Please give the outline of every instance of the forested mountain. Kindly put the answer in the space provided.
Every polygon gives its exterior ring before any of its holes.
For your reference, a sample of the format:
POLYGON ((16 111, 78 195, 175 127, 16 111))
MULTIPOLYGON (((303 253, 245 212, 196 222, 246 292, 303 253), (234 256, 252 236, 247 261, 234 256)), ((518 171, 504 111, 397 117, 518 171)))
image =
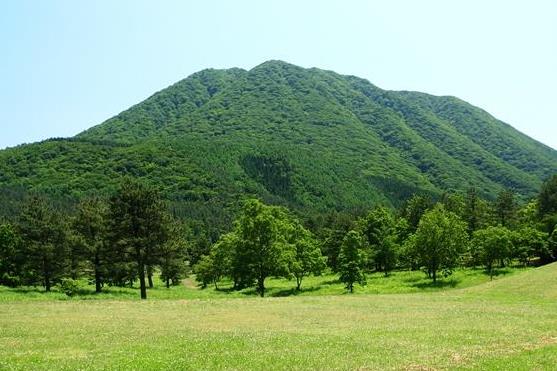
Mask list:
POLYGON ((62 204, 68 204, 85 195, 112 191, 123 176, 141 177, 162 189, 178 216, 187 216, 201 221, 216 220, 224 225, 240 199, 247 195, 256 196, 268 202, 285 205, 307 214, 333 210, 350 210, 369 207, 377 202, 395 206, 415 192, 437 196, 446 191, 476 187, 484 197, 493 198, 502 188, 511 188, 524 198, 534 195, 545 177, 557 172, 557 152, 521 133, 482 110, 453 97, 438 97, 420 93, 382 90, 363 79, 314 68, 306 69, 279 61, 268 61, 252 69, 203 70, 159 92, 142 102, 73 138, 49 140, 0 151, 0 178, 2 214, 11 214, 19 199, 30 190, 46 193, 62 204))

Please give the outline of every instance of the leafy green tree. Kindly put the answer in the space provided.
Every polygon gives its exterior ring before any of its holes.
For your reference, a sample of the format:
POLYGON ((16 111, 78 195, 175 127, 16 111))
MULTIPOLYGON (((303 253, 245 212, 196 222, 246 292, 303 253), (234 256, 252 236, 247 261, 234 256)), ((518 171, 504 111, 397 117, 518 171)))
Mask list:
POLYGON ((216 272, 216 266, 211 255, 203 255, 193 269, 194 273, 196 276, 196 280, 201 283, 203 288, 206 288, 209 284, 213 283, 215 286, 215 288, 218 288, 217 284, 218 282, 218 276, 216 272))
POLYGON ((509 227, 513 225, 516 217, 517 209, 517 204, 516 199, 515 192, 509 189, 504 189, 499 193, 495 203, 495 210, 498 220, 499 224, 505 227, 509 227))
POLYGON ((206 287, 209 283, 213 283, 216 289, 218 289, 218 283, 224 276, 232 276, 236 283, 237 277, 234 277, 233 268, 233 261, 239 241, 236 235, 232 232, 222 236, 211 248, 209 254, 202 257, 198 264, 194 266, 194 271, 198 280, 206 287))
POLYGON ((395 267, 397 256, 397 246, 396 242, 397 236, 397 224, 394 215, 385 206, 378 206, 373 209, 363 218, 359 222, 360 228, 370 250, 368 257, 372 259, 375 265, 377 271, 384 271, 385 277, 395 267))
POLYGON ((67 252, 66 236, 64 232, 66 228, 62 216, 53 210, 52 208, 44 198, 35 195, 31 197, 25 202, 18 219, 18 223, 19 231, 23 241, 26 261, 25 268, 26 272, 29 276, 31 283, 41 282, 47 292, 51 290, 52 285, 57 282, 63 277, 66 272, 67 264, 67 252))
POLYGON ((402 210, 402 215, 406 220, 412 233, 415 232, 418 227, 419 222, 426 211, 433 207, 433 202, 430 197, 422 195, 413 195, 405 204, 402 210))
POLYGON ((493 268, 497 261, 502 261, 510 256, 512 245, 512 235, 510 230, 502 226, 489 226, 489 227, 475 231, 471 243, 478 247, 481 252, 481 258, 492 279, 493 275, 493 268))
POLYGON ((98 198, 90 198, 82 201, 77 205, 76 213, 72 221, 73 230, 78 239, 78 245, 81 247, 79 255, 83 257, 93 268, 93 276, 95 283, 95 291, 100 294, 103 284, 103 276, 106 275, 106 268, 109 258, 107 243, 107 214, 108 210, 105 202, 98 198))
POLYGON ((302 282, 304 277, 312 273, 318 275, 322 272, 326 265, 325 260, 326 258, 321 255, 321 251, 313 235, 298 222, 294 221, 290 233, 287 240, 294 245, 295 251, 294 259, 290 263, 290 271, 296 279, 296 290, 300 291, 302 282))
POLYGON ((530 226, 523 226, 523 227, 513 232, 512 235, 512 257, 518 259, 523 265, 527 265, 532 257, 539 257, 542 262, 547 262, 551 260, 552 255, 547 243, 548 234, 542 231, 540 231, 530 226))
POLYGON ((236 251, 236 262, 241 264, 248 274, 256 280, 258 293, 263 297, 265 293, 265 279, 270 276, 278 276, 287 277, 290 273, 289 269, 290 263, 295 258, 295 251, 292 244, 287 242, 287 235, 290 224, 287 214, 283 208, 265 205, 256 199, 252 199, 245 202, 242 212, 237 222, 234 232, 238 236, 236 251))
POLYGON ((366 257, 364 251, 364 243, 362 237, 357 231, 351 230, 346 235, 341 246, 341 249, 339 257, 339 279, 344 283, 347 290, 352 294, 355 282, 361 285, 366 285, 366 279, 364 271, 366 262, 366 257))
POLYGON ((121 256, 125 262, 134 262, 140 285, 140 293, 141 299, 147 299, 146 280, 146 269, 148 265, 152 265, 160 247, 167 241, 167 227, 168 219, 165 205, 157 191, 135 180, 128 179, 124 181, 115 195, 109 201, 109 224, 111 241, 117 249, 121 250, 121 256))
POLYGON ((16 228, 11 224, 5 223, 0 225, 0 285, 3 285, 15 287, 21 284, 22 278, 22 271, 24 260, 24 256, 22 256, 21 247, 22 249, 21 239, 16 228))
POLYGON ((444 206, 446 210, 454 213, 462 218, 464 215, 466 205, 464 197, 460 194, 456 193, 451 193, 445 192, 442 196, 440 201, 444 206))
POLYGON ((459 257, 466 247, 467 241, 466 223, 461 220, 456 214, 446 211, 442 204, 437 204, 433 209, 426 212, 423 216, 413 237, 412 242, 420 262, 427 270, 428 275, 436 282, 438 270, 443 270, 445 274, 451 274, 451 269, 456 266, 459 257))

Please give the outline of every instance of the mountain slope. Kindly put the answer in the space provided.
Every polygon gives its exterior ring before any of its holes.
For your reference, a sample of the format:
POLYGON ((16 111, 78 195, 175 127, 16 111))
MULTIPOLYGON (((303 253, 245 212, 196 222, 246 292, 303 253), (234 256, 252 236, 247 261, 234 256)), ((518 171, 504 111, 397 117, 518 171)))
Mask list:
POLYGON ((502 187, 512 187, 524 197, 534 195, 544 177, 557 172, 557 151, 538 143, 481 110, 453 97, 437 97, 421 93, 385 91, 365 80, 318 69, 306 69, 278 61, 268 61, 248 71, 237 69, 201 71, 159 92, 137 105, 73 138, 52 140, 0 151, 0 186, 9 189, 35 189, 63 197, 78 198, 88 193, 109 191, 125 175, 142 177, 163 188, 178 214, 204 219, 233 208, 236 201, 244 195, 254 195, 301 210, 314 211, 368 207, 374 203, 397 204, 415 191, 437 195, 447 190, 462 190, 475 185, 486 197, 493 197, 502 187))

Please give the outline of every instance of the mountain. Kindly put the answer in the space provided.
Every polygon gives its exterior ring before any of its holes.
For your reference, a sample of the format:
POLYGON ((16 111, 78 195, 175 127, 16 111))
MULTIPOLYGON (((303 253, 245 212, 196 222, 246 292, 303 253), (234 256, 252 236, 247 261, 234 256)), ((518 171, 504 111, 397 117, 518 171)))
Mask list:
POLYGON ((557 172, 557 152, 521 133, 482 110, 454 97, 441 97, 415 92, 382 90, 363 79, 314 68, 306 69, 280 61, 268 61, 248 71, 236 68, 224 70, 209 69, 193 74, 112 118, 72 138, 54 139, 0 151, 0 185, 6 209, 28 190, 45 192, 54 198, 72 200, 88 194, 110 192, 123 176, 141 177, 160 187, 169 198, 177 214, 204 220, 233 210, 237 201, 246 195, 255 195, 269 202, 283 204, 303 212, 313 212, 362 208, 377 203, 396 205, 416 191, 436 196, 447 190, 464 190, 474 185, 486 197, 493 197, 504 187, 512 188, 524 198, 534 195, 545 177, 557 172))

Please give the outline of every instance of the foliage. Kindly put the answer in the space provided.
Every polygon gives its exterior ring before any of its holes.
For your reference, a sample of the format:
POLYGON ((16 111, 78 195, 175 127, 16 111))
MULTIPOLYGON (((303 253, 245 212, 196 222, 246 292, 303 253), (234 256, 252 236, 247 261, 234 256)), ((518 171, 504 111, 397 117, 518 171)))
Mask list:
POLYGON ((50 291, 52 285, 62 278, 67 266, 68 248, 65 235, 66 227, 61 215, 54 210, 52 208, 45 199, 36 195, 29 198, 24 205, 18 219, 18 224, 19 232, 24 242, 25 266, 25 280, 30 283, 40 283, 45 287, 46 291, 50 291))
POLYGON ((21 245, 21 239, 16 228, 10 224, 6 223, 4 224, 0 224, 0 285, 4 285, 14 287, 21 284, 23 271, 24 256, 22 256, 21 245))
POLYGON ((395 267, 397 258, 397 223, 394 216, 390 210, 383 206, 373 208, 364 218, 359 221, 361 231, 369 248, 368 258, 372 261, 375 266, 376 270, 381 271, 386 275, 395 267))
POLYGON ((61 279, 58 285, 59 285, 61 291, 65 293, 67 296, 71 297, 78 293, 81 288, 80 282, 77 280, 69 278, 64 278, 62 279, 61 279))
POLYGON ((554 214, 557 213, 557 173, 543 182, 538 197, 538 203, 539 211, 540 215, 554 214))
POLYGON ((479 248, 481 258, 492 279, 494 266, 497 261, 502 262, 511 256, 512 250, 512 237, 511 232, 506 227, 500 226, 491 226, 484 229, 478 230, 474 232, 472 242, 473 245, 479 248))
POLYGON ((141 298, 146 300, 146 270, 149 265, 155 264, 160 256, 160 249, 168 239, 168 219, 165 206, 156 190, 130 179, 123 183, 115 195, 109 200, 109 223, 110 242, 117 248, 121 262, 135 264, 138 278, 140 282, 141 298))
POLYGON ((411 238, 411 244, 415 250, 421 265, 424 266, 434 282, 437 280, 437 271, 442 270, 445 275, 451 274, 451 269, 457 265, 458 259, 466 248, 467 240, 466 223, 461 220, 456 214, 446 211, 442 204, 437 204, 433 209, 426 212, 421 219, 415 234, 411 238))
MULTIPOLYGON (((193 259, 195 263, 230 225, 241 206, 237 199, 257 197, 268 203, 286 206, 301 216, 333 210, 349 212, 380 203, 397 207, 414 193, 436 197, 447 191, 461 191, 476 186, 480 197, 494 198, 504 187, 515 189, 520 200, 534 195, 546 174, 557 173, 557 152, 534 141, 481 110, 455 98, 431 96, 419 93, 384 91, 364 80, 317 69, 305 69, 278 61, 269 61, 248 71, 238 69, 201 71, 159 92, 142 102, 73 138, 59 138, 0 151, 0 214, 14 217, 28 191, 44 193, 56 203, 70 210, 79 199, 95 194, 110 196, 125 176, 140 178, 159 189, 169 201, 174 216, 188 220, 193 230, 200 223, 204 232, 198 235, 200 250, 193 259)), ((407 218, 414 229, 419 218, 407 218)))
POLYGON ((289 270, 296 280, 296 288, 299 292, 304 277, 310 274, 319 275, 324 270, 326 266, 325 262, 326 258, 321 255, 321 251, 318 244, 313 235, 298 222, 297 221, 293 221, 287 241, 294 245, 295 253, 293 260, 291 260, 289 270))
POLYGON ((364 251, 364 246, 362 237, 357 231, 351 230, 346 235, 343 241, 340 252, 339 259, 340 264, 339 269, 339 280, 344 283, 347 290, 351 293, 353 292, 355 282, 361 285, 366 285, 366 279, 364 271, 366 261, 366 257, 364 251))
POLYGON ((497 197, 495 204, 495 209, 497 216, 499 224, 505 227, 511 227, 516 219, 517 206, 515 197, 515 193, 509 189, 505 189, 500 192, 497 197))
POLYGON ((76 213, 72 221, 72 228, 77 238, 77 243, 79 247, 78 256, 88 262, 93 268, 93 278, 95 282, 96 292, 100 292, 103 284, 103 276, 107 276, 107 267, 110 263, 111 259, 107 244, 107 214, 108 212, 106 203, 98 198, 88 198, 79 203, 76 209, 76 213))

